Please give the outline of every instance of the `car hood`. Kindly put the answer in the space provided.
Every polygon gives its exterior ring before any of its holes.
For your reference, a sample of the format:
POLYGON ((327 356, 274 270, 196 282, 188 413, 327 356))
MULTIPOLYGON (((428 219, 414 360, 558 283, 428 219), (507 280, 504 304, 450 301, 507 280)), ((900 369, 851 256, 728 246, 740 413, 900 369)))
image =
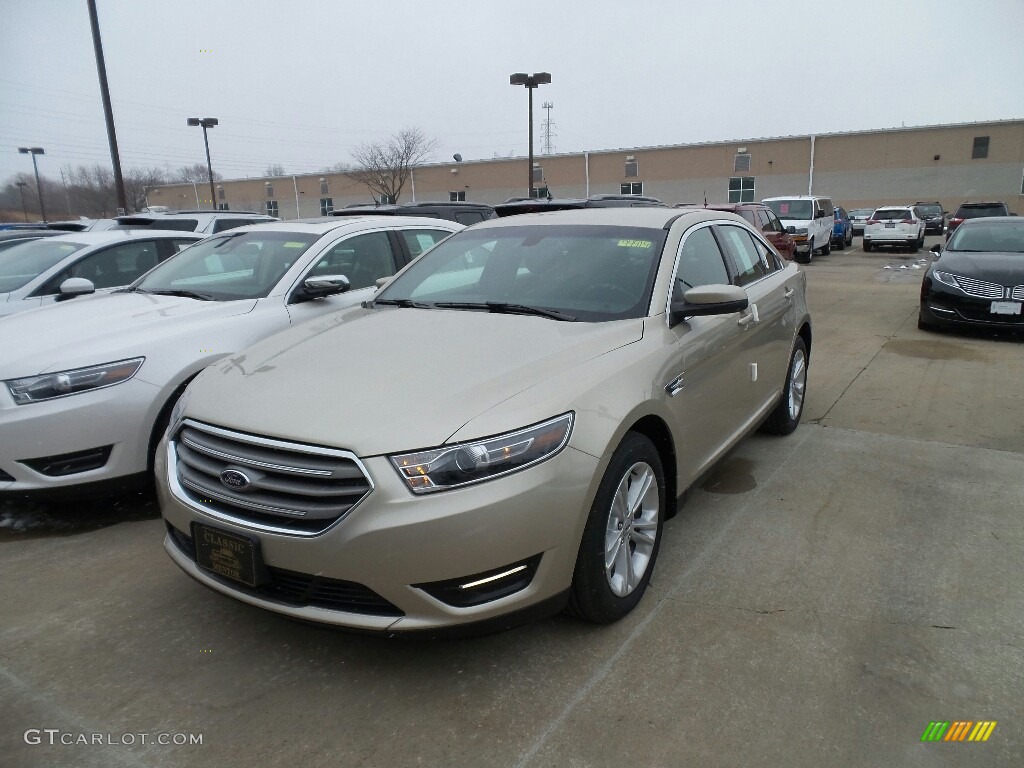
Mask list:
POLYGON ((1005 286, 1024 285, 1024 253, 991 252, 975 253, 956 251, 946 251, 933 263, 936 269, 980 280, 998 283, 1005 286))
POLYGON ((134 293, 116 293, 72 300, 16 314, 0 321, 0 380, 103 363, 144 354, 160 341, 175 335, 191 334, 205 322, 250 312, 256 304, 256 299, 225 302, 202 301, 181 297, 134 293))
MULTIPOLYGON (((598 323, 561 322, 542 318, 471 311, 354 308, 305 323, 275 335, 208 368, 189 389, 185 415, 204 422, 279 439, 345 448, 363 457, 441 445, 476 416, 537 383, 643 337, 643 319, 598 323)), ((569 409, 572 395, 566 392, 565 402, 553 408, 551 416, 569 409)))

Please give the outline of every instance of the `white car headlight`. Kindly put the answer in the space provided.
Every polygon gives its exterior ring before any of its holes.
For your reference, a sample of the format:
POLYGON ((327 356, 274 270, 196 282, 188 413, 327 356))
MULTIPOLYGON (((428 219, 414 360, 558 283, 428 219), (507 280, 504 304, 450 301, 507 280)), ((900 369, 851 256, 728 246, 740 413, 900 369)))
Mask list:
POLYGON ((806 227, 799 227, 795 229, 795 234, 800 235, 807 235, 808 233, 808 228, 806 227))
POLYGON ((446 490, 492 479, 541 462, 554 456, 568 443, 574 415, 570 412, 545 422, 510 433, 473 442, 457 444, 420 452, 388 456, 390 461, 413 493, 422 494, 446 490))
POLYGON ((93 366, 5 381, 17 405, 26 404, 68 396, 91 390, 112 386, 131 379, 139 369, 144 361, 144 356, 93 366))
POLYGON ((955 275, 943 271, 935 270, 933 273, 933 277, 939 282, 952 287, 957 288, 962 290, 961 287, 957 281, 955 275))

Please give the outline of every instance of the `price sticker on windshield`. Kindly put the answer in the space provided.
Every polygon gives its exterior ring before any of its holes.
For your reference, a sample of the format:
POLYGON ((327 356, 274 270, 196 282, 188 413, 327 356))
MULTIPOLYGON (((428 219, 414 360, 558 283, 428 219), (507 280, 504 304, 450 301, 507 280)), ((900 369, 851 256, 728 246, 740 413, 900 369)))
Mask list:
POLYGON ((789 214, 790 205, 787 203, 781 203, 779 206, 779 215, 789 214))
POLYGON ((652 245, 652 241, 646 240, 628 240, 624 239, 618 241, 618 247, 631 248, 650 248, 652 245))

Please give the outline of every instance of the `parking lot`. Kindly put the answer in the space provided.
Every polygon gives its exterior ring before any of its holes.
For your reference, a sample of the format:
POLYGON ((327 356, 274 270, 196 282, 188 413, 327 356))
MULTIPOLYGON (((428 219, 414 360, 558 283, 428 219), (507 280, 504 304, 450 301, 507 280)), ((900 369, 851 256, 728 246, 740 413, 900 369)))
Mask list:
POLYGON ((807 268, 814 333, 805 421, 790 438, 750 437, 701 481, 669 524, 647 597, 619 624, 599 628, 560 617, 483 638, 430 642, 360 636, 299 624, 209 592, 185 577, 164 554, 158 509, 148 496, 78 506, 0 504, 0 754, 5 765, 114 766, 606 766, 953 766, 1004 766, 1024 763, 1024 484, 1024 344, 1015 339, 926 333, 915 326, 924 252, 861 251, 857 237, 852 248, 816 258, 807 268), (930 721, 998 721, 986 743, 921 742, 930 721), (202 744, 142 744, 141 734, 201 735, 202 744))

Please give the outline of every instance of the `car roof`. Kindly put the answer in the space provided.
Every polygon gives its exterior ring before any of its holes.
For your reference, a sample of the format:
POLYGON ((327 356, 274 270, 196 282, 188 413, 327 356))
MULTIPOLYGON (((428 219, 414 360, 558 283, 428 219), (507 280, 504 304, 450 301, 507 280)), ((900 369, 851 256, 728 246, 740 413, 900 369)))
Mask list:
MULTIPOLYGON (((529 225, 600 225, 631 226, 655 228, 667 228, 679 217, 692 217, 693 221, 713 220, 721 219, 724 212, 699 209, 682 209, 659 206, 645 206, 643 207, 626 207, 580 208, 532 213, 525 213, 514 216, 492 219, 473 225, 472 231, 491 228, 502 228, 529 225)), ((743 221, 738 216, 736 221, 743 221)))
POLYGON ((6 240, 11 239, 30 239, 55 236, 59 234, 57 231, 48 229, 15 229, 13 230, 4 230, 0 231, 0 239, 6 240))
POLYGON ((404 227, 422 226, 435 228, 439 226, 461 229, 462 225, 452 221, 432 217, 404 216, 359 215, 343 217, 322 217, 268 222, 238 227, 216 234, 215 236, 249 231, 276 231, 314 234, 320 236, 339 229, 359 229, 379 226, 391 228, 399 226, 404 227))
POLYGON ((957 229, 970 225, 972 227, 981 225, 988 226, 1019 226, 1024 217, 1018 216, 993 216, 991 217, 982 217, 965 220, 957 229))
POLYGON ((196 241, 206 236, 199 233, 184 231, 149 229, 144 230, 124 228, 116 229, 96 231, 62 232, 47 239, 59 242, 72 242, 87 245, 97 245, 111 242, 151 238, 155 236, 162 237, 188 238, 196 241))

